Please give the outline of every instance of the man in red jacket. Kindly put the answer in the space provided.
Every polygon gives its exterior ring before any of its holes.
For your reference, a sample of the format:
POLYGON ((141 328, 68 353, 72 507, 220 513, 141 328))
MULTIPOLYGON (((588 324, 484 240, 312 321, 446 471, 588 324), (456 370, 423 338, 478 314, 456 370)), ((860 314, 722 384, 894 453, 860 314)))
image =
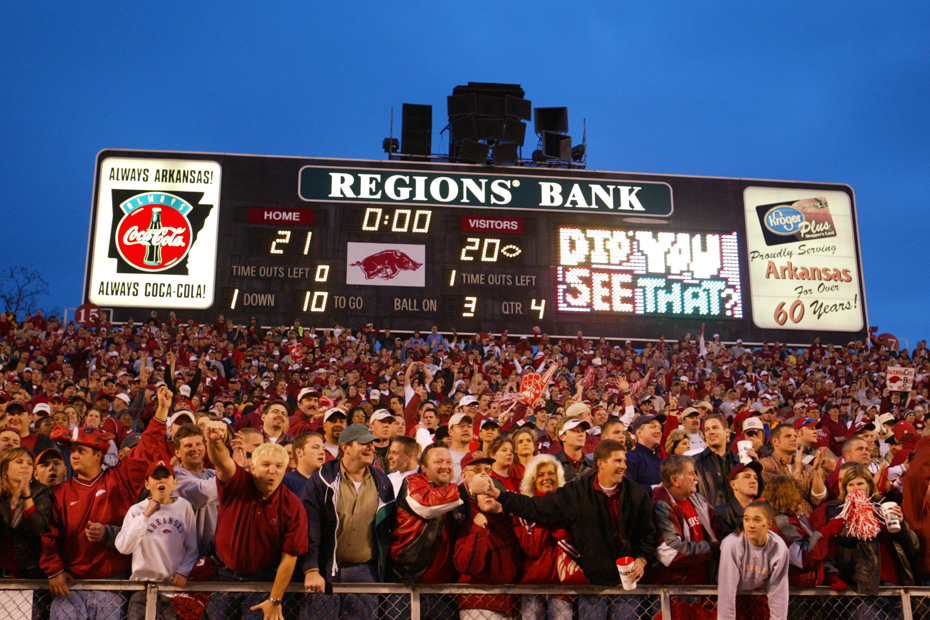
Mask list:
POLYGON ((74 478, 54 487, 52 512, 47 533, 43 535, 40 565, 49 578, 50 589, 54 597, 49 613, 52 620, 107 620, 120 616, 122 599, 119 593, 106 591, 70 591, 67 584, 70 579, 108 579, 128 575, 132 559, 103 544, 105 525, 119 525, 143 488, 149 463, 170 458, 165 449, 166 421, 173 396, 166 386, 158 390, 158 406, 155 415, 142 435, 140 444, 119 464, 106 470, 102 470, 102 460, 108 448, 111 435, 94 428, 79 428, 69 432, 58 426, 51 435, 56 441, 70 447, 70 457, 74 478))
MULTIPOLYGON (((396 578, 407 584, 415 583, 428 584, 451 583, 457 578, 453 562, 458 527, 463 515, 459 509, 464 503, 457 485, 452 484, 454 465, 450 452, 443 444, 435 443, 428 446, 420 458, 420 473, 409 475, 401 487, 397 500, 397 524, 391 535, 391 570, 396 578)), ((450 619, 458 616, 447 596, 422 595, 423 617, 439 619, 450 619)))

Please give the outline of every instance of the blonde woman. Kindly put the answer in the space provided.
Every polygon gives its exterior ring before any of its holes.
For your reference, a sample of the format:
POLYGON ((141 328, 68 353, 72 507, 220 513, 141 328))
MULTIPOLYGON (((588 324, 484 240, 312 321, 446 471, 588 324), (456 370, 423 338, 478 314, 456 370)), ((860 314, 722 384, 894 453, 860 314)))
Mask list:
POLYGON ((20 447, 10 450, 0 460, 0 540, 6 540, 13 553, 0 553, 0 573, 4 577, 27 579, 44 578, 44 573, 39 567, 41 537, 48 529, 48 520, 51 510, 51 494, 47 487, 33 479, 34 467, 33 456, 28 449, 20 447))

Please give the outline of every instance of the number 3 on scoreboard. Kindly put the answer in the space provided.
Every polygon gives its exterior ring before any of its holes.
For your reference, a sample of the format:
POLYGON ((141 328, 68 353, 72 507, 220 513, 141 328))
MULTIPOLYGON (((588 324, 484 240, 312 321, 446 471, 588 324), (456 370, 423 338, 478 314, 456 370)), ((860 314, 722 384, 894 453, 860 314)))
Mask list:
POLYGON ((474 317, 477 302, 477 298, 472 296, 465 297, 464 306, 465 310, 462 314, 463 317, 474 317))

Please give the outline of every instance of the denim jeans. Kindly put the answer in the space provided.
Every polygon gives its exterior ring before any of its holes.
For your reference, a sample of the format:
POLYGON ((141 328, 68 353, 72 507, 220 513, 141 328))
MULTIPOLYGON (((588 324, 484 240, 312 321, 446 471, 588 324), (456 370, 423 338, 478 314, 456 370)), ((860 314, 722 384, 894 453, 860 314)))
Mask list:
MULTIPOLYGON (((300 620, 370 620, 378 617, 378 594, 356 594, 312 594, 305 597, 300 606, 300 620)), ((377 575, 373 563, 339 567, 331 583, 377 583, 377 575)))

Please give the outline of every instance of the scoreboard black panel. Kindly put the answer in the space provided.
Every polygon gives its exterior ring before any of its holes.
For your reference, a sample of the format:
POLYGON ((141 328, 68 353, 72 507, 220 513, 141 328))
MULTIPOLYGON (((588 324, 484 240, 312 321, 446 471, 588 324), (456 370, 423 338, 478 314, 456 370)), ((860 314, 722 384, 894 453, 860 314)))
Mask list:
POLYGON ((400 330, 439 328, 528 334, 536 327, 553 335, 585 334, 637 338, 676 337, 705 327, 726 339, 810 341, 815 335, 832 342, 865 337, 868 331, 852 189, 845 185, 656 175, 535 167, 469 165, 107 150, 98 155, 84 300, 114 310, 115 320, 141 319, 154 309, 172 309, 181 317, 213 322, 220 313, 241 323, 254 315, 262 325, 304 324, 321 326, 374 324, 400 330))

